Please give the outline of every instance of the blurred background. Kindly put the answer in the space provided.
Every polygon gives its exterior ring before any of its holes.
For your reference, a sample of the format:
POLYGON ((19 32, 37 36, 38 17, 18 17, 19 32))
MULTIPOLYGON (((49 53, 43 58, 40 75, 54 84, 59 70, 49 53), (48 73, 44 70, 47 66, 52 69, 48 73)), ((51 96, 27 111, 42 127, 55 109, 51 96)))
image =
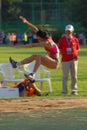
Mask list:
POLYGON ((72 24, 75 28, 75 34, 80 33, 84 33, 85 37, 87 37, 87 0, 0 0, 0 29, 1 33, 3 31, 6 33, 10 32, 10 33, 14 32, 17 33, 22 32, 22 33, 30 31, 28 27, 23 24, 18 17, 21 15, 22 15, 28 19, 31 22, 39 27, 49 31, 55 40, 57 41, 58 38, 64 33, 64 29, 67 24, 72 24))

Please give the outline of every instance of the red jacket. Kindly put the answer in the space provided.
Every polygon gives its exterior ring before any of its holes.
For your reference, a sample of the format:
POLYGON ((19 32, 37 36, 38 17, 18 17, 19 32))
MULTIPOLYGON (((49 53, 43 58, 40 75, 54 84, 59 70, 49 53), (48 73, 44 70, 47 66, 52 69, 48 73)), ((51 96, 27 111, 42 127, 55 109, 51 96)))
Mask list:
POLYGON ((80 48, 78 40, 74 35, 71 39, 69 39, 65 36, 64 36, 60 38, 58 43, 58 47, 62 56, 62 62, 64 62, 72 60, 78 56, 78 51, 80 48))

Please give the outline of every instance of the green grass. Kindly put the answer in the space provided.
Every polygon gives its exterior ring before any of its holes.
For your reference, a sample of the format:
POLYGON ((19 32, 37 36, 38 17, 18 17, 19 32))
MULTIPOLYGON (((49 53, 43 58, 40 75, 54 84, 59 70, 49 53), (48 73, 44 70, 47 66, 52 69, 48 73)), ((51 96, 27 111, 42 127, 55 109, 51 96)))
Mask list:
MULTIPOLYGON (((8 47, 4 46, 3 48, 1 45, 0 50, 0 63, 7 62, 9 62, 8 58, 11 56, 16 60, 18 61, 22 60, 22 59, 27 57, 31 55, 36 53, 37 54, 45 54, 45 52, 43 48, 27 48, 17 49, 12 47, 8 47)), ((79 95, 76 97, 83 97, 87 96, 87 46, 81 46, 81 48, 79 52, 79 58, 78 62, 79 60, 78 67, 78 91, 79 95)), ((49 97, 60 97, 62 88, 61 89, 62 83, 62 78, 61 65, 60 63, 60 68, 59 66, 58 70, 50 70, 51 72, 51 79, 52 83, 53 93, 48 96, 49 97)), ((69 94, 65 97, 73 97, 70 94, 70 89, 71 91, 70 85, 70 81, 71 83, 70 75, 69 77, 68 84, 68 88, 69 94)), ((44 83, 44 85, 43 92, 49 91, 48 90, 48 88, 46 83, 44 83)), ((21 68, 22 70, 22 67, 21 68)))
POLYGON ((84 109, 78 108, 80 109, 67 109, 61 110, 63 109, 57 110, 43 110, 45 111, 39 110, 32 110, 28 113, 1 113, 0 116, 0 130, 54 130, 52 129, 57 130, 87 130, 87 113, 86 115, 87 110, 86 108, 84 109))

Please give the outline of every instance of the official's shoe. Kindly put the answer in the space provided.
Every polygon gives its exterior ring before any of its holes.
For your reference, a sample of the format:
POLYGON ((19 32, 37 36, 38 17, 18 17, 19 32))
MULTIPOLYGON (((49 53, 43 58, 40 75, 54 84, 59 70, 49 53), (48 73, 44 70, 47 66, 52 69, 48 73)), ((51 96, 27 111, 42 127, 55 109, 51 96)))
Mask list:
POLYGON ((73 95, 77 96, 79 94, 77 92, 73 91, 72 90, 71 95, 73 95))
POLYGON ((66 96, 67 94, 67 92, 63 92, 62 91, 61 96, 66 96))
POLYGON ((10 57, 9 56, 9 60, 13 68, 17 68, 17 64, 16 66, 17 62, 15 60, 10 57))

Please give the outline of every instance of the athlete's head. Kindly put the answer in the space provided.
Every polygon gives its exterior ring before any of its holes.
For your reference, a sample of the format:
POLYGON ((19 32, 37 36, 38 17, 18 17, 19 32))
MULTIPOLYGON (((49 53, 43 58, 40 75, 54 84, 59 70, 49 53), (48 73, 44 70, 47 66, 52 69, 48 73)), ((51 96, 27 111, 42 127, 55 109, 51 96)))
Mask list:
POLYGON ((50 36, 49 35, 48 32, 40 30, 39 30, 36 32, 37 38, 46 39, 50 36))

